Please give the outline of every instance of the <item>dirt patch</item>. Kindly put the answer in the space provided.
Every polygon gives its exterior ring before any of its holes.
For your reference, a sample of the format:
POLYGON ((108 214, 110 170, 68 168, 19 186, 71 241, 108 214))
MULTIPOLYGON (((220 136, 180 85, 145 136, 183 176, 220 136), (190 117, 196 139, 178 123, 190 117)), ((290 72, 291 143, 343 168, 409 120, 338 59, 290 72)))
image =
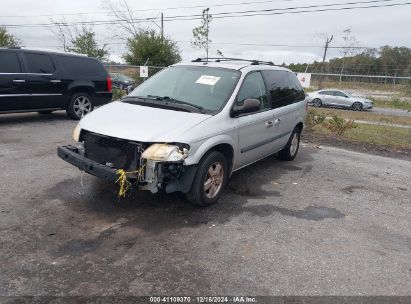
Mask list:
POLYGON ((308 143, 325 145, 366 153, 383 156, 407 160, 411 160, 411 148, 406 148, 396 149, 390 146, 386 145, 372 144, 361 142, 350 141, 343 138, 336 138, 330 135, 318 134, 304 131, 302 135, 302 141, 308 143))

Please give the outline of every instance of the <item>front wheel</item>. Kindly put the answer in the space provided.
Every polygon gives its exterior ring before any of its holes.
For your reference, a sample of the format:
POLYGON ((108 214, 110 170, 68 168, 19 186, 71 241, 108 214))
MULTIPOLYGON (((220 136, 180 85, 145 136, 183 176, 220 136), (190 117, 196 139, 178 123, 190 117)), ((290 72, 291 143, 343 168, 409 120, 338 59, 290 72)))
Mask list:
POLYGON ((66 111, 69 117, 75 120, 78 120, 92 111, 94 107, 94 103, 92 97, 86 93, 76 93, 71 96, 69 104, 66 111))
POLYGON ((293 131, 286 146, 279 152, 279 158, 283 160, 290 161, 294 160, 297 154, 299 148, 300 142, 301 129, 297 127, 293 130, 293 131))
POLYGON ((317 98, 312 101, 312 102, 315 107, 322 107, 322 101, 318 98, 317 98))
POLYGON ((221 196, 226 185, 228 177, 228 168, 226 158, 220 152, 212 151, 204 157, 200 163, 190 191, 187 195, 188 200, 193 204, 202 207, 206 207, 216 203, 221 196))
POLYGON ((352 109, 355 111, 361 111, 363 108, 362 104, 358 102, 356 102, 352 105, 352 109))

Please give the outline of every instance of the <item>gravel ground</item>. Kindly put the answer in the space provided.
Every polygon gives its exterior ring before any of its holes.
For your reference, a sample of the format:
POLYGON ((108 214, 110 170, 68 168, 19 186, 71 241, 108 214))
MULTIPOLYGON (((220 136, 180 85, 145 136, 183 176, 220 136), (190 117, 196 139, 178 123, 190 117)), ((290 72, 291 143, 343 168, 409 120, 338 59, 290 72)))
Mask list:
POLYGON ((295 162, 283 162, 271 157, 234 174, 224 196, 218 204, 206 209, 195 208, 178 195, 153 195, 146 193, 134 193, 127 199, 117 202, 116 187, 86 174, 81 187, 80 172, 55 156, 57 145, 69 143, 75 122, 68 120, 63 111, 46 117, 35 114, 0 115, 0 261, 0 295, 219 295, 223 294, 272 295, 411 295, 411 161, 365 154, 334 148, 303 145, 295 162))

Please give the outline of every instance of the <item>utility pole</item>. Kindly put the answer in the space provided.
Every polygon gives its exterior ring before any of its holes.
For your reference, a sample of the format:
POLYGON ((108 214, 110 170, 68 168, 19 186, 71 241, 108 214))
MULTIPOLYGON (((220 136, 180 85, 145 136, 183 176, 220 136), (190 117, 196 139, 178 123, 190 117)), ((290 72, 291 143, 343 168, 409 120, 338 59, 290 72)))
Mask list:
MULTIPOLYGON (((333 36, 332 34, 330 38, 327 37, 326 39, 326 43, 325 45, 323 58, 321 66, 321 74, 323 74, 324 70, 324 65, 328 48, 329 47, 329 43, 333 40, 333 36)), ((319 88, 319 89, 323 89, 322 88, 323 75, 320 75, 319 88)))
POLYGON ((161 39, 163 43, 164 41, 164 26, 163 13, 161 13, 161 39))
POLYGON ((208 62, 209 52, 209 8, 207 8, 206 11, 206 56, 208 62))

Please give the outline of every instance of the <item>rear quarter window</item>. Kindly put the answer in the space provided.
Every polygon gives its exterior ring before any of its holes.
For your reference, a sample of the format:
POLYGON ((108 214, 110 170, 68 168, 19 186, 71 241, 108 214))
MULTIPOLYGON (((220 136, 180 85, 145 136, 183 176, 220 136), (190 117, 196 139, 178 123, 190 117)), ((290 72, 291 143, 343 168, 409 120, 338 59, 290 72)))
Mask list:
POLYGON ((25 56, 28 70, 29 73, 52 74, 55 70, 55 66, 54 63, 52 59, 49 55, 44 54, 30 53, 25 53, 24 56, 25 56))
POLYGON ((286 106, 294 102, 294 90, 292 85, 288 76, 289 72, 280 70, 263 70, 262 73, 266 82, 266 84, 270 93, 272 107, 275 108, 286 106))
POLYGON ((22 72, 20 62, 18 56, 16 52, 8 51, 1 51, 0 54, 0 73, 18 73, 22 72))
POLYGON ((105 69, 101 63, 97 60, 90 58, 85 57, 67 56, 59 56, 59 61, 63 67, 65 71, 71 75, 77 76, 98 77, 106 77, 107 73, 105 69))
POLYGON ((297 102, 305 100, 305 93, 301 84, 295 74, 289 72, 288 74, 291 87, 293 91, 294 98, 294 102, 297 102))

